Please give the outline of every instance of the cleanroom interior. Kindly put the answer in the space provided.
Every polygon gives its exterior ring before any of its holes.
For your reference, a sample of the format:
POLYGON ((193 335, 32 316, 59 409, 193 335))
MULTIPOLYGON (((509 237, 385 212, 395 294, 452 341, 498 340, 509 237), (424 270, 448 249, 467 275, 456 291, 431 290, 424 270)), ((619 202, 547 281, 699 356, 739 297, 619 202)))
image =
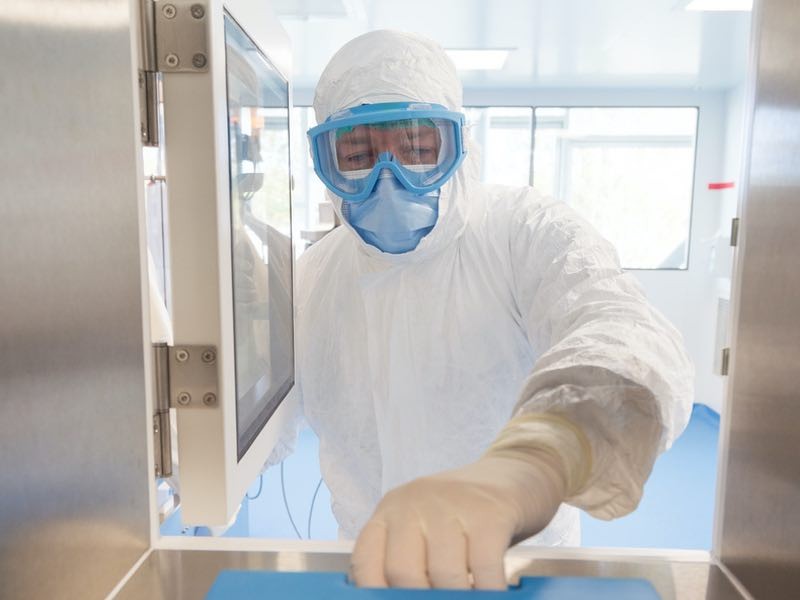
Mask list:
MULTIPOLYGON (((345 41, 369 30, 398 29, 432 37, 450 51, 462 76, 470 133, 482 148, 482 179, 493 184, 531 185, 544 194, 566 200, 617 246, 623 268, 633 271, 649 298, 682 333, 695 368, 695 410, 688 432, 657 465, 640 508, 631 516, 607 524, 583 515, 583 543, 589 546, 711 548, 720 411, 724 411, 723 349, 729 345, 728 323, 732 264, 731 223, 737 209, 750 11, 693 11, 670 0, 647 2, 527 1, 407 3, 365 0, 352 2, 275 2, 276 13, 291 37, 295 71, 290 133, 294 190, 292 206, 297 255, 334 226, 334 212, 313 169, 305 133, 316 122, 312 106, 314 86, 328 58, 345 41)), ((299 539, 337 539, 337 526, 329 507, 329 494, 319 474, 317 437, 308 429, 300 436, 297 450, 279 468, 269 469, 251 485, 235 525, 223 535, 299 539)), ((178 510, 162 526, 163 535, 204 535, 209 530, 183 524, 178 510)))
POLYGON ((469 137, 480 145, 481 179, 487 183, 527 187, 565 201, 615 245, 623 266, 681 335, 694 368, 692 417, 684 434, 657 461, 637 510, 610 523, 581 514, 582 547, 513 546, 504 556, 506 581, 515 586, 521 577, 641 578, 664 600, 794 599, 800 590, 796 386, 800 285, 795 269, 800 127, 800 7, 795 0, 263 0, 56 0, 34 3, 12 0, 0 12, 0 171, 0 527, 0 598, 204 598, 221 571, 336 572, 344 585, 354 544, 342 538, 320 470, 319 439, 309 427, 302 430, 293 452, 264 469, 297 405, 296 267, 340 222, 313 165, 306 132, 318 123, 312 105, 322 70, 339 47, 360 34, 389 28, 417 33, 441 43, 459 70, 469 137), (271 199, 255 211, 248 201, 257 194, 271 199))

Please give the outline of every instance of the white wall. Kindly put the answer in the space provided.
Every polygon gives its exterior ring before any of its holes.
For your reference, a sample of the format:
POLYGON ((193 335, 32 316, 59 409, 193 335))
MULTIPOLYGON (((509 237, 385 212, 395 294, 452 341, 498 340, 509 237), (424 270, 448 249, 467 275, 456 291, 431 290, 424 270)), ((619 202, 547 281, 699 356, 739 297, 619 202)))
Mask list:
POLYGON ((634 271, 650 299, 683 334, 687 349, 695 367, 695 401, 721 411, 724 378, 714 373, 715 345, 718 301, 714 271, 714 251, 720 228, 720 205, 723 192, 708 190, 708 183, 721 181, 723 177, 726 105, 724 94, 703 96, 698 103, 699 112, 694 191, 691 230, 689 268, 684 271, 634 271))
POLYGON ((718 412, 722 410, 725 378, 715 373, 715 363, 719 363, 719 354, 726 343, 716 344, 717 336, 727 337, 727 314, 723 313, 723 331, 717 332, 719 298, 728 300, 730 292, 730 277, 733 253, 730 244, 731 219, 736 215, 742 146, 743 88, 739 87, 733 90, 703 97, 700 104, 690 258, 689 270, 681 272, 640 271, 635 273, 653 303, 661 309, 682 333, 696 369, 696 402, 708 405, 718 412), (733 181, 736 188, 713 191, 708 189, 708 183, 733 181))

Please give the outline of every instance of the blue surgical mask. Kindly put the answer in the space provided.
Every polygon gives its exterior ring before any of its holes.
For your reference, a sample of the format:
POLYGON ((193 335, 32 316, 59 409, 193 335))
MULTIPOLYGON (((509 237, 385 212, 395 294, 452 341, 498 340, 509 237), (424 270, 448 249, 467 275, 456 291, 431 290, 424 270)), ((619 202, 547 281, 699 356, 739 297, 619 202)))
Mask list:
POLYGON ((396 254, 405 253, 415 249, 421 240, 433 229, 438 217, 439 190, 422 195, 418 195, 405 189, 390 170, 385 170, 380 176, 372 193, 362 202, 342 202, 342 213, 345 218, 365 242, 387 253, 396 254))

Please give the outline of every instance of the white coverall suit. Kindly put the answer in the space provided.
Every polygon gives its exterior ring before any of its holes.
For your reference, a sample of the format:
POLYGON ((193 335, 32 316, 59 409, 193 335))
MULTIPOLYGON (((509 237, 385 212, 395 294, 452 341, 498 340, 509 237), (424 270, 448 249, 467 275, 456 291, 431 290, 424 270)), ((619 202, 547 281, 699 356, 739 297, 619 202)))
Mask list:
MULTIPOLYGON (((516 414, 560 415, 581 430, 590 448, 591 466, 548 526, 531 540, 546 545, 579 545, 578 507, 602 519, 620 516, 634 510, 658 453, 668 448, 688 422, 692 398, 692 372, 678 332, 646 301, 634 277, 621 271, 615 249, 565 204, 541 196, 531 188, 485 185, 478 181, 478 149, 470 141, 466 161, 441 190, 438 220, 432 232, 407 254, 387 254, 364 242, 347 222, 310 248, 299 261, 297 288, 297 385, 302 413, 320 439, 321 469, 343 537, 355 538, 386 491, 413 479, 479 460, 506 423, 516 414)), ((314 105, 319 124, 337 110, 367 103, 409 101, 431 102, 461 111, 461 86, 451 61, 436 44, 409 34, 378 30, 351 41, 335 55, 319 80, 314 105)), ((293 442, 288 432, 275 456, 283 455, 293 442)), ((341 199, 330 196, 341 216, 341 199)))

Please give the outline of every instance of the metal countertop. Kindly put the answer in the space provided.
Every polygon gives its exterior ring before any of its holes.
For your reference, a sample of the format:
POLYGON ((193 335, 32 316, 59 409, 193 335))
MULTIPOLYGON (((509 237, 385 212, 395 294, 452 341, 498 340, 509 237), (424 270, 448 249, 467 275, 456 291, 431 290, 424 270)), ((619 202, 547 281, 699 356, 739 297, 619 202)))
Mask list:
MULTIPOLYGON (((583 550, 575 551, 552 549, 519 548, 508 552, 506 564, 511 582, 515 582, 521 576, 603 576, 644 578, 651 582, 664 600, 746 600, 720 568, 708 560, 681 557, 679 552, 673 557, 631 553, 627 555, 583 550)), ((261 551, 180 549, 156 549, 149 554, 118 593, 119 600, 177 600, 202 599, 221 570, 226 569, 297 571, 347 571, 349 560, 348 552, 313 552, 298 550, 261 551)))

